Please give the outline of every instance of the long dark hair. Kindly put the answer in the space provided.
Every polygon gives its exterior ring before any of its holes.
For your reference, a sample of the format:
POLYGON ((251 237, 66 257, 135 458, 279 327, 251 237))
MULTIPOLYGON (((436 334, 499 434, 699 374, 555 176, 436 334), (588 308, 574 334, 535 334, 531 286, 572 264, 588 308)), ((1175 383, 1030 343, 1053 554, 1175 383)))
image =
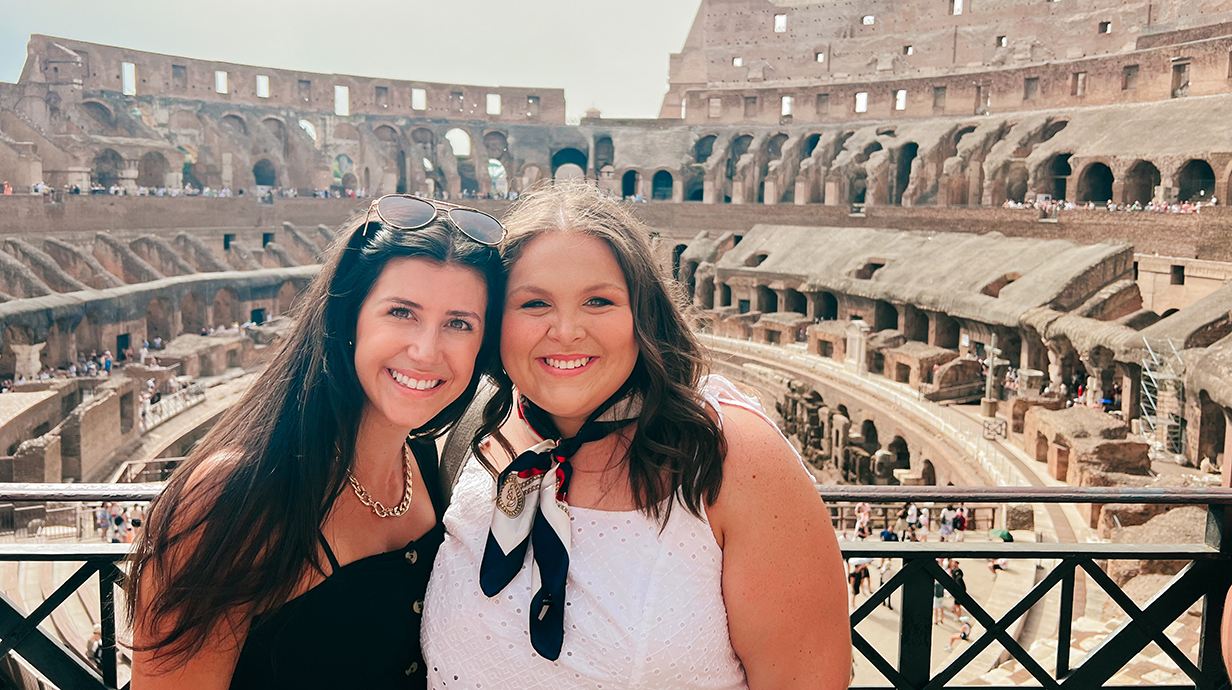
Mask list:
MULTIPOLYGON (((665 499, 678 498, 689 512, 700 517, 704 505, 716 501, 722 484, 726 440, 714 419, 709 415, 697 387, 705 368, 704 351, 681 314, 682 292, 654 258, 649 229, 617 203, 601 195, 593 185, 581 183, 546 185, 523 195, 504 221, 509 232, 501 250, 507 275, 531 240, 548 233, 583 233, 603 240, 613 252, 627 283, 639 356, 627 384, 642 395, 642 408, 625 460, 636 508, 664 524, 675 502, 665 499)), ((478 444, 489 434, 510 450, 498 427, 511 411, 513 384, 498 361, 489 372, 499 389, 485 407, 483 423, 472 444, 477 458, 482 458, 478 444)))
POLYGON ((150 582, 157 595, 143 602, 141 629, 154 638, 139 651, 154 651, 156 659, 174 660, 198 653, 211 630, 237 609, 259 614, 288 601, 309 567, 324 574, 318 553, 319 532, 336 498, 346 485, 365 397, 354 367, 354 340, 359 309, 386 264, 393 258, 415 257, 438 263, 472 268, 484 276, 489 296, 484 336, 473 376, 464 394, 412 434, 433 437, 447 430, 460 416, 471 399, 483 373, 497 359, 503 278, 498 251, 471 241, 443 219, 417 231, 394 231, 373 223, 359 231, 362 217, 346 223, 321 269, 295 309, 295 323, 276 355, 243 397, 222 418, 177 469, 147 513, 145 531, 134 547, 126 589, 129 620, 136 618, 139 589, 150 582))

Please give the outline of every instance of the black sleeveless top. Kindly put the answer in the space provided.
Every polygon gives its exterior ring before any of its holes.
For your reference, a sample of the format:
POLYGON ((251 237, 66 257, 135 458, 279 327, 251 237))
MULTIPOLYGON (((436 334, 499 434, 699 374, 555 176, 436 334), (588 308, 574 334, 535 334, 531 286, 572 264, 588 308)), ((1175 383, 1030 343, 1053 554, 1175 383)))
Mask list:
POLYGON ((244 689, 311 688, 426 689, 426 670, 420 646, 420 631, 424 597, 433 562, 444 535, 442 517, 446 506, 439 488, 436 446, 430 442, 412 444, 413 454, 435 510, 437 522, 426 534, 399 550, 366 557, 340 567, 323 535, 320 540, 333 570, 323 582, 275 610, 254 617, 231 682, 231 690, 244 689))

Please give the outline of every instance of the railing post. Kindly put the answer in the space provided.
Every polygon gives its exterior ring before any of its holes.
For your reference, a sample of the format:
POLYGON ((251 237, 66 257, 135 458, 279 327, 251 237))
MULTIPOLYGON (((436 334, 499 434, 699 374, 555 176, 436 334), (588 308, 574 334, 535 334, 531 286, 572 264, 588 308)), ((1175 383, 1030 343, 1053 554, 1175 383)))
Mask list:
MULTIPOLYGON (((1057 640, 1056 675, 1058 679, 1064 678, 1070 671, 1071 630, 1072 626, 1076 569, 1070 567, 1061 580, 1061 594, 1057 640)), ((1061 562, 1055 567, 1065 567, 1061 562)))
MULTIPOLYGON (((1204 602, 1198 656, 1198 664, 1210 688, 1225 687, 1228 679, 1221 646, 1220 631, 1228 588, 1228 578, 1212 578, 1204 602)), ((1206 543, 1226 556, 1232 551, 1232 541, 1227 538, 1229 534, 1229 523, 1232 513, 1227 505, 1209 504, 1207 515, 1206 543)))
POLYGON ((104 684, 111 689, 117 687, 117 659, 115 619, 115 587, 117 570, 114 565, 109 564, 101 569, 99 573, 102 638, 101 659, 101 669, 104 684))
MULTIPOLYGON (((929 681, 931 670, 931 645, 933 632, 932 619, 932 599, 933 579, 922 567, 904 583, 902 590, 902 608, 900 621, 899 654, 898 666, 903 679, 913 688, 923 688, 929 681)), ((902 568, 906 569, 913 559, 904 558, 902 568)))

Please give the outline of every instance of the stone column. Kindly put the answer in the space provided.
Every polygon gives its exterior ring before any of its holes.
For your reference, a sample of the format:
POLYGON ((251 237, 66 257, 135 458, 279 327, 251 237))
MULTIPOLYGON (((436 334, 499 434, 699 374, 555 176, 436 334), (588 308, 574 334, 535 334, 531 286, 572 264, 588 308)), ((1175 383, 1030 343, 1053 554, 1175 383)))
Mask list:
POLYGON ((805 293, 806 301, 806 317, 814 321, 818 319, 820 293, 811 292, 805 293))
POLYGON ((1059 391, 1061 386, 1064 382, 1063 364, 1064 353, 1049 344, 1047 352, 1049 363, 1048 369, 1049 383, 1049 387, 1055 392, 1059 391))
POLYGON ((783 312, 787 311, 786 305, 787 301, 788 290, 784 289, 776 289, 775 292, 777 299, 777 312, 783 312))
POLYGON ((36 380, 41 370, 40 351, 48 344, 45 342, 25 345, 13 343, 8 344, 15 354, 15 360, 14 381, 23 378, 30 380, 36 380))
POLYGON ((672 201, 676 203, 680 203, 684 201, 684 184, 683 177, 679 175, 673 177, 672 201))
POLYGON ((717 186, 714 179, 709 178, 703 179, 703 204, 712 204, 716 203, 717 196, 716 192, 717 186))
POLYGON ((129 195, 134 195, 137 193, 137 179, 139 175, 139 160, 134 160, 124 159, 122 169, 118 171, 119 185, 125 189, 129 195))
POLYGON ((851 322, 846 331, 847 341, 845 367, 861 374, 868 372, 866 351, 867 339, 870 329, 866 322, 861 320, 851 322))
POLYGON ((779 197, 778 183, 776 179, 768 177, 765 182, 763 197, 763 205, 776 205, 779 197))
POLYGON ((1232 488, 1232 470, 1229 469, 1232 464, 1232 432, 1232 411, 1227 408, 1223 408, 1223 412, 1225 420, 1225 435, 1223 459, 1223 463, 1221 468, 1222 480, 1222 486, 1225 488, 1232 488))
POLYGON ((1135 365, 1121 362, 1116 362, 1117 374, 1121 382, 1122 405, 1121 406, 1123 418, 1127 421, 1138 418, 1140 414, 1141 368, 1135 365))

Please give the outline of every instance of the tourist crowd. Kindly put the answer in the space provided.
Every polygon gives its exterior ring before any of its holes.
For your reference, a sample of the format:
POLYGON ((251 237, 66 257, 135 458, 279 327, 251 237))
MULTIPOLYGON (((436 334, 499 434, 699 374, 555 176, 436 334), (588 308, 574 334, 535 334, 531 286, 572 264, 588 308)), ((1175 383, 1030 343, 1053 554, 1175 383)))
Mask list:
POLYGON ((1042 218, 1057 218, 1060 211, 1087 210, 1104 210, 1114 212, 1182 213, 1199 213, 1203 207, 1218 206, 1218 199, 1213 196, 1206 202, 1192 202, 1188 201, 1170 204, 1151 201, 1145 204, 1136 201, 1131 204, 1116 204, 1110 200, 1103 204, 1098 204, 1094 201, 1082 203, 1064 200, 1039 200, 1028 202, 1018 202, 1009 199, 1002 205, 1005 209, 1034 209, 1039 211, 1042 218))

